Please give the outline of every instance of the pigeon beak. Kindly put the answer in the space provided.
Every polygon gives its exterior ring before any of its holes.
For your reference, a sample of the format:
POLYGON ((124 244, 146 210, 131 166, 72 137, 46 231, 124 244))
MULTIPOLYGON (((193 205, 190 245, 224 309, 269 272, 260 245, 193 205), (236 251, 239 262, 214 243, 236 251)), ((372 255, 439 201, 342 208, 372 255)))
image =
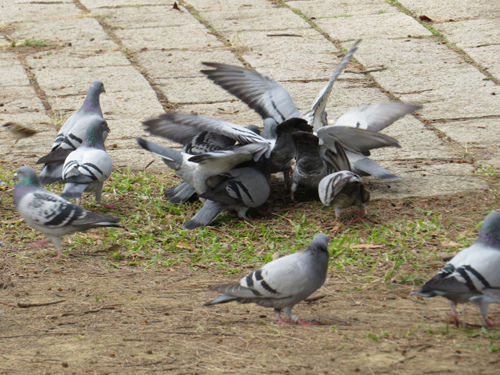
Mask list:
POLYGON ((12 179, 15 181, 18 180, 18 176, 17 172, 16 172, 13 177, 12 179))
POLYGON ((105 128, 108 133, 110 133, 110 131, 107 121, 104 121, 105 128))

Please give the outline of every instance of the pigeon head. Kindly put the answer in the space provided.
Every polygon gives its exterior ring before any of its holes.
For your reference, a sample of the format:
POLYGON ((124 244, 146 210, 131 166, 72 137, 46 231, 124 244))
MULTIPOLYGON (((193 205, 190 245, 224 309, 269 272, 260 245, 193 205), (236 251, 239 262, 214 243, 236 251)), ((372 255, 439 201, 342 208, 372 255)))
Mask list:
POLYGON ((100 101, 99 103, 100 95, 101 93, 105 92, 104 86, 102 81, 94 81, 91 85, 89 89, 86 97, 83 104, 82 108, 85 110, 94 110, 98 107, 100 112, 100 101))
POLYGON ((17 184, 14 191, 14 199, 16 206, 17 206, 22 198, 28 191, 36 189, 41 188, 37 175, 33 168, 28 166, 24 166, 19 168, 14 176, 14 180, 18 180, 17 184))
POLYGON ((478 240, 480 242, 487 245, 500 249, 500 212, 492 212, 486 216, 480 229, 478 240))
POLYGON ((317 235, 316 235, 311 244, 309 247, 310 248, 321 251, 328 252, 328 243, 329 237, 325 234, 321 233, 317 235))
POLYGON ((28 166, 21 166, 17 171, 13 178, 14 180, 18 180, 18 186, 40 186, 37 175, 33 168, 32 168, 28 166))
POLYGON ((103 146, 105 137, 104 136, 105 132, 109 133, 109 128, 105 120, 96 116, 90 120, 90 122, 88 126, 83 144, 88 146, 95 147, 103 146))

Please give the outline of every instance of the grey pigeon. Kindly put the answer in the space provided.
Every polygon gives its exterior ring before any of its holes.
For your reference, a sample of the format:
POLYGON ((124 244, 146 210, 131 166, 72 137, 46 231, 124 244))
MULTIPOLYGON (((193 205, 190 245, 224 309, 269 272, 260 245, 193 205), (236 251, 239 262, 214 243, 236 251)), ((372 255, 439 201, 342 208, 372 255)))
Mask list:
POLYGON ((112 170, 112 159, 106 152, 104 144, 104 134, 109 131, 106 121, 97 117, 93 117, 88 125, 82 144, 67 157, 63 166, 62 177, 63 181, 66 185, 61 196, 65 199, 77 199, 77 204, 81 204, 81 199, 83 192, 94 192, 96 201, 107 208, 116 208, 112 205, 102 204, 102 195, 103 183, 110 177, 112 170))
POLYGON ((373 175, 379 178, 391 180, 400 180, 400 178, 389 172, 374 161, 368 157, 372 149, 383 147, 400 147, 399 143, 394 138, 378 133, 399 119, 423 107, 418 104, 410 104, 398 102, 388 102, 375 104, 359 107, 349 111, 338 119, 333 125, 323 127, 317 131, 318 136, 326 148, 332 148, 334 142, 337 141, 344 147, 351 165, 352 171, 362 176, 369 175, 373 175), (354 129, 364 130, 359 131, 354 129))
MULTIPOLYGON (((78 148, 83 141, 88 124, 90 123, 89 118, 96 117, 103 119, 103 115, 100 105, 100 94, 105 92, 102 81, 94 81, 91 85, 80 109, 69 117, 62 126, 52 146, 50 153, 39 159, 36 164, 45 164, 39 176, 40 180, 43 185, 50 183, 59 182, 62 172, 62 168, 65 158, 74 150, 78 148)), ((107 137, 109 130, 104 135, 104 140, 107 137)))
POLYGON ((336 171, 329 174, 322 179, 318 186, 318 194, 321 201, 324 205, 333 207, 335 212, 335 219, 334 224, 338 222, 342 209, 354 206, 360 207, 360 211, 358 217, 352 221, 354 222, 362 220, 362 215, 366 209, 365 204, 370 200, 370 194, 364 187, 363 183, 360 177, 351 171, 351 167, 348 159, 341 145, 336 142, 335 147, 337 152, 334 156, 332 152, 328 152, 324 159, 329 158, 332 169, 336 171))
MULTIPOLYGON (((271 150, 270 142, 252 130, 236 124, 206 116, 202 116, 193 114, 173 113, 168 113, 143 122, 146 131, 152 134, 166 138, 183 145, 189 144, 196 137, 205 131, 211 134, 210 137, 215 140, 216 144, 222 149, 227 145, 235 144, 236 142, 240 145, 252 143, 260 143, 263 147, 262 152, 255 155, 254 160, 258 160, 263 155, 269 157, 271 150), (228 137, 231 141, 227 141, 228 137)), ((208 148, 203 153, 214 151, 216 150, 208 148)), ((213 145, 214 141, 208 144, 213 145)))
POLYGON ((360 41, 358 40, 345 55, 341 62, 332 74, 328 83, 320 92, 314 101, 309 112, 303 115, 301 114, 290 95, 282 85, 270 78, 262 74, 241 67, 225 64, 204 62, 203 64, 216 69, 200 71, 211 80, 241 100, 258 113, 264 119, 272 118, 277 124, 291 118, 304 118, 316 130, 327 124, 327 115, 325 110, 327 101, 332 89, 333 84, 350 60, 355 52, 360 41))
POLYGON ((36 173, 31 167, 25 166, 19 168, 14 178, 19 179, 14 191, 14 198, 15 204, 19 213, 24 219, 28 225, 45 234, 50 239, 36 242, 31 246, 40 247, 51 240, 57 249, 58 255, 54 258, 58 258, 62 255, 61 246, 61 237, 64 235, 88 230, 92 228, 103 227, 119 227, 118 220, 111 216, 89 212, 77 205, 71 203, 54 193, 45 190, 39 183, 36 173))
MULTIPOLYGON (((240 218, 245 220, 249 220, 246 215, 249 208, 256 208, 264 204, 270 196, 270 188, 269 183, 263 171, 264 168, 262 159, 258 162, 251 161, 229 171, 221 174, 212 176, 206 179, 206 189, 204 193, 199 194, 199 197, 206 200, 203 206, 197 214, 190 220, 184 224, 184 228, 191 229, 208 225, 214 221, 221 212, 228 210, 235 210, 240 218)), ((203 155, 199 155, 196 160, 202 161, 203 155)))
POLYGON ((259 135, 253 127, 245 127, 225 121, 214 118, 192 114, 170 113, 143 122, 147 131, 155 135, 161 136, 184 145, 183 151, 187 153, 198 154, 203 151, 208 152, 226 149, 235 144, 241 145, 253 143, 262 146, 262 152, 255 154, 254 161, 262 156, 266 156, 266 173, 283 172, 288 185, 289 172, 294 155, 294 149, 290 134, 297 131, 312 131, 311 126, 304 120, 297 118, 290 119, 278 125, 269 118, 265 125, 265 129, 269 137, 265 138, 259 135))
POLYGON ((447 298, 451 308, 454 321, 456 325, 463 324, 458 317, 456 309, 456 304, 471 302, 477 304, 484 319, 484 326, 498 326, 488 319, 488 309, 490 303, 500 303, 500 212, 494 212, 487 215, 481 226, 478 238, 473 245, 462 250, 456 255, 430 280, 419 291, 413 292, 423 297, 430 297, 441 296, 447 298))
POLYGON ((295 160, 296 160, 292 175, 291 195, 291 199, 295 201, 295 193, 300 185, 309 189, 316 190, 320 182, 329 172, 329 167, 321 155, 318 137, 312 133, 304 132, 297 132, 292 134, 292 138, 296 153, 295 160))
POLYGON ((303 251, 279 258, 265 265, 261 268, 249 274, 236 283, 211 287, 210 289, 224 294, 211 301, 207 302, 205 306, 234 301, 241 303, 255 303, 260 306, 273 308, 278 319, 278 324, 286 324, 281 317, 282 310, 295 324, 307 325, 311 324, 302 321, 296 316, 292 314, 292 309, 296 304, 305 299, 321 287, 325 282, 327 273, 329 256, 328 249, 328 236, 324 234, 318 234, 307 248, 303 251))
POLYGON ((259 143, 242 145, 231 150, 218 151, 195 156, 136 137, 136 141, 140 147, 161 157, 168 166, 176 172, 183 180, 196 190, 198 194, 204 193, 207 189, 206 178, 227 172, 240 164, 253 159, 256 154, 262 154, 267 149, 267 145, 259 143))

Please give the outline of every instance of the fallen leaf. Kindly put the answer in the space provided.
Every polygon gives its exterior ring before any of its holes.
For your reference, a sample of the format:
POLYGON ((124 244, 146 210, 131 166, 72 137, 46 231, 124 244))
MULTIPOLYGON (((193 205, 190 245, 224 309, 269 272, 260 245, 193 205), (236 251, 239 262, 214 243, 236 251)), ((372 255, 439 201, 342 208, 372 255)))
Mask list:
POLYGON ((380 248, 384 247, 384 245, 380 245, 366 244, 360 244, 358 245, 354 245, 350 247, 354 249, 360 248, 363 249, 373 249, 380 248))
POLYGON ((462 246, 460 244, 453 241, 443 241, 445 242, 441 242, 440 245, 444 247, 458 247, 462 246))

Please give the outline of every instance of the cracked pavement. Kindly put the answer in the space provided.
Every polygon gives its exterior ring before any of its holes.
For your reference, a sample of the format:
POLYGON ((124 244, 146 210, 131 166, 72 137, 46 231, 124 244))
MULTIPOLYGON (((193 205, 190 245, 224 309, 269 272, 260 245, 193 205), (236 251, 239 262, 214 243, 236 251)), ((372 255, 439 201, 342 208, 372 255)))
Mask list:
MULTIPOLYGON (((41 131, 34 137, 20 140, 13 149, 7 131, 0 131, 0 156, 10 169, 25 164, 33 166, 37 159, 48 152, 61 122, 79 108, 91 82, 98 79, 104 82, 106 94, 101 97, 101 106, 111 129, 106 145, 116 168, 143 169, 153 160, 147 171, 163 169, 164 164, 136 146, 134 136, 145 136, 140 122, 167 111, 192 112, 241 124, 261 124, 261 117, 201 75, 202 61, 221 62, 249 67, 269 76, 282 84, 291 94, 300 110, 306 111, 341 59, 343 51, 361 37, 362 42, 352 62, 335 84, 327 107, 330 123, 353 107, 392 100, 423 103, 422 110, 397 122, 384 132, 399 139, 402 149, 375 150, 372 157, 404 180, 390 183, 370 178, 369 187, 374 198, 393 198, 457 194, 489 188, 487 182, 472 173, 499 169, 500 163, 497 123, 500 118, 500 3, 488 0, 466 1, 401 0, 397 2, 381 0, 344 1, 191 0, 178 2, 177 10, 171 0, 47 0, 42 2, 23 0, 0 0, 0 122, 15 121, 41 131), (46 46, 29 46, 40 42, 46 46)), ((148 137, 165 144, 165 140, 148 137)))

